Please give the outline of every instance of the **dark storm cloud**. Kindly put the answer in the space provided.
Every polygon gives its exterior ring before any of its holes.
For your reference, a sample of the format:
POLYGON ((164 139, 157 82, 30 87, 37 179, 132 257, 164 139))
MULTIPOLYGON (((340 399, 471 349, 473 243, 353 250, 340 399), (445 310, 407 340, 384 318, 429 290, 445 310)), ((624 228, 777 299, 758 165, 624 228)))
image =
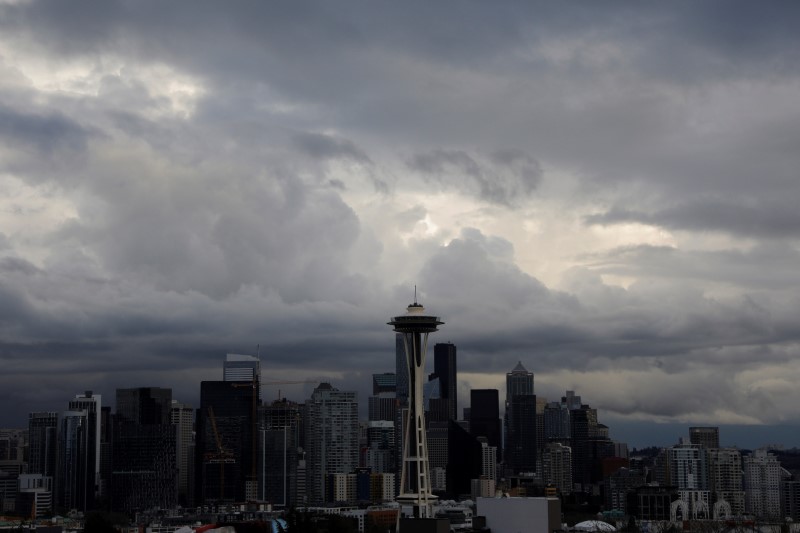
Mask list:
POLYGON ((368 156, 350 140, 324 134, 305 132, 294 136, 293 140, 297 148, 314 158, 321 159, 332 159, 341 158, 350 159, 357 162, 370 164, 371 162, 368 156))
POLYGON ((666 280, 689 280, 706 284, 711 283, 727 284, 738 287, 746 287, 752 290, 765 290, 796 289, 800 284, 797 274, 797 266, 800 262, 800 253, 795 249, 778 244, 762 244, 745 251, 733 250, 712 251, 700 250, 689 251, 662 246, 637 245, 618 248, 598 256, 588 256, 589 263, 597 272, 641 278, 660 278, 666 280))
POLYGON ((384 322, 407 303, 416 282, 426 305, 447 322, 438 336, 458 343, 461 369, 476 374, 508 372, 520 358, 539 374, 561 380, 548 395, 579 384, 591 404, 631 417, 701 417, 730 406, 750 417, 796 416, 778 404, 781 390, 769 388, 783 372, 791 377, 800 333, 796 325, 798 220, 790 200, 798 196, 800 114, 796 100, 799 7, 793 3, 683 2, 648 4, 575 2, 343 3, 30 2, 0 5, 0 34, 22 70, 32 56, 61 73, 55 82, 42 73, 14 83, 0 78, 0 138, 13 167, 14 206, 32 197, 53 210, 30 224, 11 208, 1 212, 0 304, 3 404, 18 410, 58 409, 76 392, 92 387, 111 399, 115 386, 175 386, 176 396, 196 403, 198 380, 218 378, 224 352, 253 353, 260 343, 266 374, 285 380, 301 374, 366 391, 370 371, 394 370, 393 337, 384 322), (558 291, 518 267, 509 233, 472 228, 502 209, 536 225, 546 212, 600 226, 637 222, 696 235, 712 230, 755 240, 742 250, 680 249, 588 243, 589 255, 541 257, 541 263, 578 264, 558 291), (418 197, 398 206, 390 201, 420 187, 436 187, 456 208, 462 194, 478 201, 476 211, 451 222, 418 197), (377 201, 381 212, 371 220, 402 228, 401 235, 368 225, 365 206, 377 201), (625 288, 606 284, 604 275, 636 278, 625 288), (760 382, 746 382, 742 372, 772 371, 760 382), (404 237, 429 222, 431 235, 404 237), (63 155, 80 155, 78 164, 65 164, 63 155))
POLYGON ((51 111, 42 114, 21 112, 4 106, 0 102, 0 138, 6 143, 20 149, 32 149, 40 155, 46 155, 54 151, 83 152, 86 148, 90 132, 76 122, 60 113, 51 111))
POLYGON ((619 223, 632 222, 659 226, 675 230, 702 231, 708 230, 761 238, 783 238, 796 236, 800 230, 800 216, 793 201, 785 200, 760 202, 756 205, 737 204, 732 202, 716 201, 697 201, 649 213, 616 208, 603 213, 586 217, 585 221, 589 224, 612 225, 619 223))

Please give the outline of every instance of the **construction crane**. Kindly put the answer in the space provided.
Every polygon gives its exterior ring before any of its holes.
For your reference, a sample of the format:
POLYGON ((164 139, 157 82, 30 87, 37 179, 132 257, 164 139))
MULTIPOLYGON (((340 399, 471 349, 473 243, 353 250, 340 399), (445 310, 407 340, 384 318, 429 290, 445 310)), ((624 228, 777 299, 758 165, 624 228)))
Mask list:
POLYGON ((224 495, 225 479, 224 470, 226 464, 235 463, 232 453, 226 450, 223 445, 218 429, 213 409, 210 405, 207 409, 208 417, 211 423, 212 430, 217 448, 217 452, 206 452, 205 457, 206 462, 210 464, 220 464, 220 493, 219 500, 224 502, 224 495))
MULTIPOLYGON (((262 386, 285 385, 315 384, 319 384, 321 380, 318 379, 314 380, 288 380, 270 381, 266 381, 262 382, 262 386)), ((278 400, 282 399, 281 398, 281 389, 278 389, 278 400)))

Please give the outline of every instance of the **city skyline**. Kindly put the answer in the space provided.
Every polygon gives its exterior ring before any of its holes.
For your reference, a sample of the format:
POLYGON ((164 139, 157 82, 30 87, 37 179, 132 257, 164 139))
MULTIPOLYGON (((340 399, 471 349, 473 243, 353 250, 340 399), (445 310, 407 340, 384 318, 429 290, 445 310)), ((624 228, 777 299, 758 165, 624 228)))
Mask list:
MULTIPOLYGON (((614 441, 626 443, 630 448, 664 447, 673 445, 683 440, 689 442, 693 425, 684 423, 650 423, 641 428, 641 423, 633 424, 608 418, 602 410, 598 408, 598 421, 609 427, 610 436, 614 441)), ((766 447, 791 448, 800 448, 800 434, 797 426, 765 426, 716 424, 712 422, 707 423, 721 435, 719 443, 722 448, 734 447, 752 450, 766 447)), ((288 382, 279 386, 297 384, 312 392, 294 394, 282 392, 280 397, 261 397, 265 407, 275 400, 285 400, 302 403, 310 399, 320 385, 339 387, 337 383, 328 383, 324 381, 318 382, 296 383, 288 382)), ((65 400, 42 411, 29 411, 20 416, 24 423, 14 426, 0 426, 0 429, 26 429, 32 415, 41 416, 51 415, 57 418, 67 410, 65 400)), ((364 390, 360 387, 343 389, 356 393, 359 421, 367 423, 368 400, 374 387, 373 378, 376 374, 370 374, 370 386, 364 390)), ((175 398, 175 405, 195 410, 200 408, 202 383, 197 383, 196 398, 175 398)), ((114 398, 120 390, 151 387, 139 384, 126 386, 103 394, 108 398, 114 398)), ((561 394, 543 398, 549 402, 563 400, 563 393, 581 392, 564 389, 561 394)), ((501 386, 494 389, 485 389, 479 392, 497 391, 500 396, 506 391, 501 386)), ((449 342, 434 344, 443 348, 454 349, 455 345, 449 342)), ((500 401, 500 420, 505 416, 505 409, 500 401)), ((521 361, 509 371, 509 375, 520 368, 521 361)), ((471 398, 470 390, 466 388, 464 398, 471 398)), ((470 404, 459 407, 459 420, 463 407, 470 408, 470 404)), ((592 398, 584 396, 583 400, 593 404, 592 398)), ((252 356, 233 354, 237 358, 247 358, 252 356)), ((226 354, 225 365, 229 361, 232 354, 226 354)), ((116 402, 109 405, 116 413, 116 402)), ((81 398, 84 394, 76 394, 75 399, 81 398)), ((99 391, 86 391, 87 395, 99 391)), ((227 370, 223 369, 220 378, 227 370)), ((98 398, 104 395, 93 394, 98 398)), ((165 389, 173 389, 167 385, 165 389)))
POLYGON ((265 397, 309 398, 314 385, 267 384, 323 380, 367 398, 371 374, 395 369, 394 349, 383 324, 420 289, 419 299, 449 322, 442 339, 457 344, 460 409, 471 389, 499 389, 518 360, 536 375, 536 394, 551 400, 571 389, 591 401, 605 423, 639 440, 674 425, 750 427, 770 443, 800 425, 800 322, 800 215, 798 69, 800 6, 787 0, 767 8, 743 1, 673 2, 661 4, 508 2, 377 5, 366 2, 294 2, 290 5, 112 1, 95 4, 2 0, 0 4, 0 370, 0 426, 23 427, 27 413, 50 410, 87 389, 111 399, 117 387, 172 387, 175 399, 197 406, 201 381, 220 380, 219 354, 261 354, 265 397))

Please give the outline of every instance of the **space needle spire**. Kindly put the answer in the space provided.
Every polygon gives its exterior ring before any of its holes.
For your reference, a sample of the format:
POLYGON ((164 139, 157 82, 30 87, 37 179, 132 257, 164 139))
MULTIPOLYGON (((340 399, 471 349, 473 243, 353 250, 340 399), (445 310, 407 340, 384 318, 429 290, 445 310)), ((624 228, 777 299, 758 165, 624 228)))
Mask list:
POLYGON ((408 306, 405 314, 393 318, 388 324, 394 327, 394 331, 402 335, 407 363, 409 391, 408 398, 408 408, 403 419, 403 457, 401 475, 400 494, 397 499, 398 503, 413 506, 415 518, 432 518, 432 503, 437 499, 432 493, 428 456, 423 399, 423 379, 425 375, 425 363, 428 335, 437 331, 439 326, 445 324, 438 317, 426 314, 424 307, 417 302, 416 285, 414 302, 408 306))

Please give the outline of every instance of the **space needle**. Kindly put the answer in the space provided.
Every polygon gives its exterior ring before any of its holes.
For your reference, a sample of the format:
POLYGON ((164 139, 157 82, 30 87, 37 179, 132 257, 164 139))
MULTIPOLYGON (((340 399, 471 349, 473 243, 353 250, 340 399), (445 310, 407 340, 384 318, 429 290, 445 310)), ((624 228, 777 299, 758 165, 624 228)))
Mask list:
POLYGON ((438 330, 438 326, 445 324, 438 317, 426 314, 424 307, 416 301, 416 287, 414 303, 408 306, 405 314, 393 318, 388 324, 394 327, 395 332, 402 334, 408 372, 408 408, 403 419, 403 456, 401 472, 400 493, 397 499, 398 503, 413 506, 415 518, 432 518, 432 504, 437 498, 432 494, 427 445, 423 398, 423 382, 428 335, 438 330))

